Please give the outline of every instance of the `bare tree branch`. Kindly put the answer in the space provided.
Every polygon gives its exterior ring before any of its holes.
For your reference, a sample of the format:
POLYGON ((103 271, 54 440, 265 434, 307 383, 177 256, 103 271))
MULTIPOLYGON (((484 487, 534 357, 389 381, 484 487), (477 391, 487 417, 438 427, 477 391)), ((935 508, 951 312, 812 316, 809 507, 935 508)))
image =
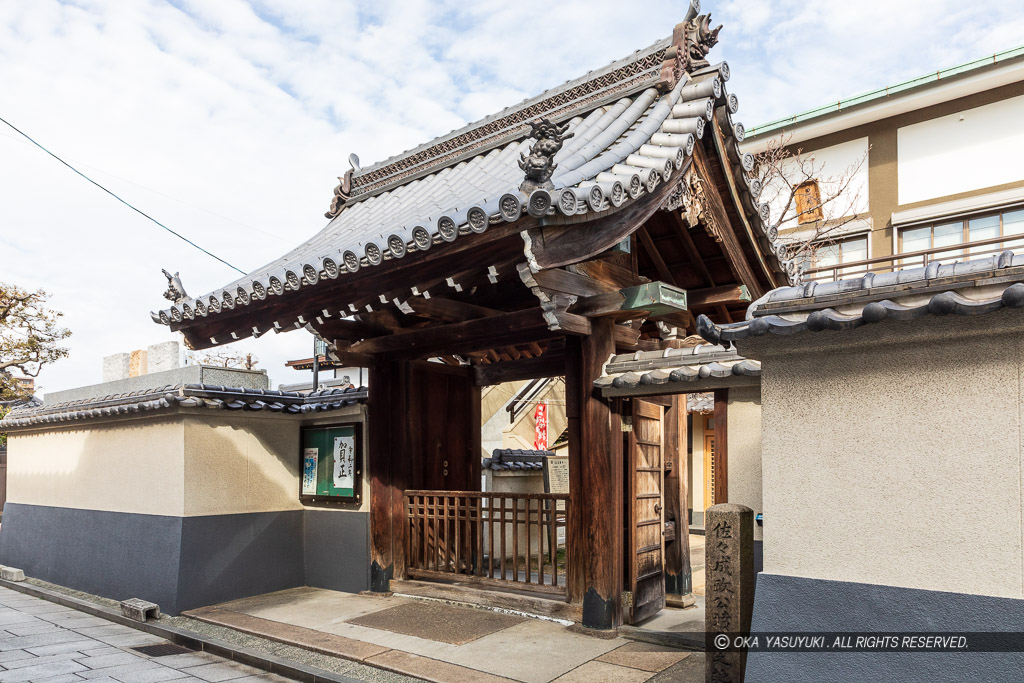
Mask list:
POLYGON ((815 161, 813 154, 805 154, 801 148, 793 149, 790 143, 793 135, 783 135, 768 141, 766 149, 755 155, 755 174, 762 185, 760 200, 769 203, 774 214, 770 228, 780 231, 792 221, 801 233, 787 245, 790 258, 812 258, 816 251, 834 243, 843 232, 842 228, 860 217, 856 210, 860 204, 861 188, 853 186, 868 157, 867 151, 850 165, 833 174, 826 174, 825 163, 815 161), (813 181, 818 189, 817 197, 808 194, 808 200, 802 208, 797 200, 798 192, 813 181))
POLYGON ((194 356, 194 360, 198 364, 219 366, 227 368, 231 368, 252 370, 259 364, 259 358, 249 353, 244 353, 228 345, 194 356))

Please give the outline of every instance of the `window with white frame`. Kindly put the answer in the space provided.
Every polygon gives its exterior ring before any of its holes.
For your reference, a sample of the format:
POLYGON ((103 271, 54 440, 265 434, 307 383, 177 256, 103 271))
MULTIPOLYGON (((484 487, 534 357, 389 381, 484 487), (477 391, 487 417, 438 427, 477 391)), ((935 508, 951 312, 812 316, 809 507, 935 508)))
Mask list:
MULTIPOLYGON (((938 221, 932 224, 905 228, 899 231, 898 250, 900 254, 910 254, 922 252, 931 252, 927 254, 918 254, 922 260, 954 260, 997 253, 1009 249, 1016 251, 1024 250, 1024 208, 1016 207, 1007 210, 938 221)), ((904 259, 903 265, 915 265, 917 258, 904 259)))
POLYGON ((864 270, 864 266, 847 268, 834 268, 841 265, 868 260, 868 237, 865 233, 855 236, 821 243, 813 246, 799 257, 799 264, 805 272, 810 271, 811 279, 831 279, 835 276, 841 277, 847 275, 851 275, 864 270))

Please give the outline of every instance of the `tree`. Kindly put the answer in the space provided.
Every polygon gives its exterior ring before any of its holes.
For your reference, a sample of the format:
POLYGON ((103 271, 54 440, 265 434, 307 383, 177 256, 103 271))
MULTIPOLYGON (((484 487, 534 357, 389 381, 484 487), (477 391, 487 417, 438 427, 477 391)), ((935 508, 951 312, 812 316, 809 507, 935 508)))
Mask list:
POLYGON ((254 356, 250 353, 245 353, 226 346, 194 356, 194 362, 197 364, 218 366, 229 368, 252 370, 258 365, 259 361, 258 357, 254 356))
MULTIPOLYGON (((816 160, 813 153, 804 153, 802 149, 790 147, 792 135, 784 135, 769 140, 765 149, 755 155, 755 176, 761 183, 760 201, 769 203, 772 213, 769 229, 772 233, 799 227, 798 235, 788 242, 789 256, 799 261, 812 262, 816 251, 832 244, 841 233, 843 226, 858 218, 857 209, 860 203, 861 189, 854 183, 868 156, 867 151, 850 165, 836 172, 826 173, 825 164, 816 160)), ((787 241, 784 233, 781 240, 787 241)))
POLYGON ((31 391, 15 378, 15 373, 28 377, 36 377, 44 366, 68 356, 69 350, 60 343, 72 333, 58 324, 63 313, 45 307, 49 295, 41 289, 32 293, 13 285, 0 283, 0 400, 7 401, 27 398, 31 391))

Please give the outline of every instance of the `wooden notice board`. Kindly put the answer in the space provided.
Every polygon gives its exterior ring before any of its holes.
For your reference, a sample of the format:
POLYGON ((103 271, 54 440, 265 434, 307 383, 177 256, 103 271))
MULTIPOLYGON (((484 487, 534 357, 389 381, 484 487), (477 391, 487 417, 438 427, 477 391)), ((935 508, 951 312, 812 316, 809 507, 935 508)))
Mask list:
MULTIPOLYGON (((543 468, 545 493, 565 494, 569 493, 569 460, 567 455, 565 456, 548 456, 544 458, 543 468)), ((562 512, 565 508, 565 501, 558 501, 558 505, 557 509, 562 512)))
POLYGON ((358 502, 361 498, 361 483, 363 464, 361 441, 361 424, 341 424, 326 426, 304 427, 301 431, 300 466, 300 500, 307 503, 316 502, 358 502))

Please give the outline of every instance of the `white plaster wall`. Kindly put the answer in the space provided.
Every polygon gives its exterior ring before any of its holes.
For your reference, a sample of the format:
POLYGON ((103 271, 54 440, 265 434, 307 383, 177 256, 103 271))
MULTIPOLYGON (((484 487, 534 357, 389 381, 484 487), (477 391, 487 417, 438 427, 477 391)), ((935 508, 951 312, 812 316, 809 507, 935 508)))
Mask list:
POLYGON ((184 468, 184 430, 180 419, 159 418, 108 423, 84 422, 80 426, 10 434, 8 445, 7 500, 14 503, 120 512, 180 516, 183 512, 184 468))
POLYGON ((900 323, 885 323, 846 332, 821 332, 781 342, 777 336, 739 344, 742 355, 762 359, 764 571, 778 574, 1007 597, 1024 597, 1022 542, 1021 379, 1023 315, 1017 311, 978 316, 966 326, 965 318, 928 318, 911 324, 925 331, 913 343, 894 331, 900 323), (998 320, 1011 322, 1012 333, 969 335, 998 320), (793 355, 777 355, 771 350, 788 348, 793 355), (791 351, 796 344, 814 344, 805 350, 791 351))
MULTIPOLYGON (((842 198, 826 204, 823 208, 824 220, 832 220, 855 214, 865 213, 869 210, 867 153, 869 149, 868 137, 864 137, 802 154, 815 170, 822 199, 840 192, 843 185, 842 177, 852 173, 853 177, 842 198)), ((781 214, 785 206, 789 191, 780 180, 766 184, 760 199, 769 203, 773 222, 781 214)), ((782 162, 783 175, 793 183, 801 176, 796 172, 797 162, 792 158, 782 162)), ((786 212, 786 221, 780 226, 780 230, 797 228, 795 201, 786 212)))
MULTIPOLYGON (((301 423, 287 416, 262 415, 257 417, 220 416, 205 410, 185 417, 184 515, 191 516, 280 511, 304 508, 299 499, 300 477, 300 435, 301 423)), ((315 423, 325 425, 358 421, 362 413, 360 405, 333 412, 315 423)), ((368 452, 364 427, 362 490, 364 507, 369 499, 368 452)))
MULTIPOLYGON (((744 505, 751 508, 755 515, 762 512, 761 431, 761 404, 760 387, 730 387, 728 406, 728 458, 728 502, 744 505)), ((762 527, 754 523, 754 540, 762 540, 762 527)))
POLYGON ((1024 168, 1019 161, 1024 155, 1024 95, 952 114, 898 129, 898 200, 901 205, 1024 180, 1024 168))
MULTIPOLYGON (((106 422, 91 420, 74 427, 9 434, 8 465, 8 502, 132 513, 185 516, 281 511, 304 508, 299 501, 300 422, 291 416, 265 414, 248 417, 237 413, 225 414, 203 409, 171 416, 106 422)), ((358 421, 363 414, 361 405, 332 412, 312 424, 329 424, 358 421)), ((369 499, 368 450, 364 428, 364 463, 361 510, 367 508, 369 499)))
POLYGON ((185 491, 184 514, 190 516, 289 510, 303 508, 299 501, 299 424, 292 420, 249 418, 208 418, 204 415, 188 416, 184 421, 185 441, 185 491))

